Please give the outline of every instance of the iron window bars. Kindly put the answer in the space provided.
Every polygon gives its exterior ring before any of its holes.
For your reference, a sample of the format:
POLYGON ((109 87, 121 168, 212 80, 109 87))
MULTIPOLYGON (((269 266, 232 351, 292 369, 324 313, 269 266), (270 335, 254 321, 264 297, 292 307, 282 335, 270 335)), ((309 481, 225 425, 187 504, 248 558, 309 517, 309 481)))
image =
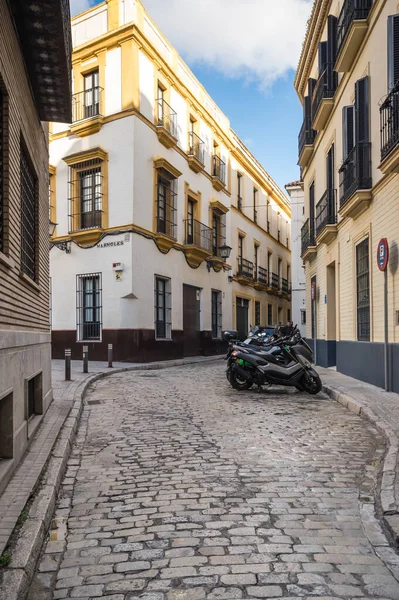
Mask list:
POLYGON ((222 294, 220 291, 212 290, 212 337, 215 339, 220 339, 222 336, 222 294))
POLYGON ((103 198, 103 186, 104 180, 101 168, 102 160, 98 158, 75 164, 69 168, 69 231, 72 232, 85 229, 102 228, 103 198))
POLYGON ((221 182, 225 184, 226 182, 226 165, 224 161, 218 156, 213 154, 212 159, 212 175, 213 177, 217 177, 221 182))
POLYGON ((367 19, 374 0, 345 0, 338 18, 337 31, 337 55, 338 55, 344 43, 352 23, 355 20, 367 19))
POLYGON ((162 127, 168 131, 173 137, 177 138, 177 114, 166 101, 161 97, 156 100, 157 114, 157 126, 162 127))
POLYGON ((101 273, 84 274, 77 275, 77 337, 78 341, 100 341, 102 330, 102 277, 101 273))
POLYGON ((336 189, 328 189, 324 194, 316 206, 316 236, 324 230, 327 225, 335 225, 337 221, 336 210, 336 189))
POLYGON ((334 63, 327 63, 323 71, 318 78, 312 99, 312 122, 314 119, 323 99, 330 99, 334 97, 337 86, 338 80, 337 74, 334 70, 334 63))
POLYGON ((267 269, 264 268, 260 266, 258 266, 257 280, 258 282, 263 284, 266 285, 268 284, 268 280, 267 269))
POLYGON ((259 301, 255 301, 255 325, 260 325, 261 321, 261 305, 259 301))
POLYGON ((20 186, 21 208, 21 271, 34 281, 36 279, 37 271, 36 259, 37 250, 37 180, 26 148, 21 140, 20 149, 20 186))
POLYGON ((157 339, 171 339, 171 330, 172 326, 171 321, 171 284, 170 279, 155 276, 155 288, 154 292, 155 298, 155 334, 157 339))
POLYGON ((199 221, 193 218, 189 218, 184 221, 185 225, 185 245, 194 245, 204 249, 211 253, 212 245, 212 229, 199 221))
POLYGON ((254 266, 252 262, 247 260, 243 258, 238 258, 238 274, 239 276, 243 276, 249 279, 253 279, 254 275, 254 266))
POLYGON ((0 252, 4 252, 4 182, 4 163, 5 159, 4 142, 5 133, 4 126, 5 121, 4 116, 6 100, 5 94, 2 88, 2 82, 0 79, 0 252))
POLYGON ((189 133, 189 148, 188 155, 196 157, 204 165, 204 143, 202 139, 198 135, 191 130, 189 133))
POLYGON ((76 122, 102 115, 101 111, 103 88, 99 86, 99 72, 96 70, 84 76, 84 91, 72 95, 72 116, 73 122, 76 122))
POLYGON ((301 254, 303 254, 307 248, 311 246, 315 246, 315 238, 314 223, 307 219, 301 229, 301 254))
POLYGON ((174 190, 174 185, 173 180, 168 179, 160 173, 158 175, 158 182, 156 188, 156 221, 157 233, 162 233, 172 238, 176 238, 176 199, 177 195, 174 190))
POLYGON ((340 180, 340 207, 342 207, 357 190, 364 189, 370 189, 372 184, 371 173, 371 142, 358 142, 350 151, 347 157, 342 164, 339 170, 340 180))
POLYGON ((380 107, 381 145, 381 160, 383 161, 389 154, 399 143, 399 82, 397 82, 380 107))
POLYGON ((370 341, 370 292, 369 263, 369 238, 366 238, 356 246, 356 274, 357 296, 357 335, 359 341, 370 341))
POLYGON ((213 257, 220 257, 220 252, 219 248, 224 245, 226 240, 225 231, 226 226, 225 223, 225 215, 219 214, 216 210, 212 210, 212 245, 211 249, 213 257))

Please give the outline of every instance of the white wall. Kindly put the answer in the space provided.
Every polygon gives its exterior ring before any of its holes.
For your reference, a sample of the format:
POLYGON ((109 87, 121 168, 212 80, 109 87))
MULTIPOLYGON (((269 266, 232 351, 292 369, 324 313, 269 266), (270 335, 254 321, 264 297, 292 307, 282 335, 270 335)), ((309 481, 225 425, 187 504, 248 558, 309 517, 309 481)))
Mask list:
POLYGON ((105 84, 105 109, 107 115, 113 114, 122 111, 121 86, 121 48, 119 47, 108 51, 106 55, 105 84))
POLYGON ((150 122, 154 121, 155 88, 154 83, 154 67, 150 60, 145 55, 143 52, 139 51, 139 74, 140 96, 140 111, 150 122))
POLYGON ((306 336, 306 325, 301 323, 301 310, 306 310, 306 277, 301 256, 301 229, 305 221, 304 208, 304 192, 302 186, 287 187, 287 190, 291 197, 292 220, 291 223, 292 249, 291 259, 292 263, 291 267, 292 271, 292 319, 299 327, 302 336, 306 336))
POLYGON ((73 48, 80 45, 107 32, 108 26, 107 6, 104 5, 87 15, 74 19, 72 23, 72 38, 73 48))

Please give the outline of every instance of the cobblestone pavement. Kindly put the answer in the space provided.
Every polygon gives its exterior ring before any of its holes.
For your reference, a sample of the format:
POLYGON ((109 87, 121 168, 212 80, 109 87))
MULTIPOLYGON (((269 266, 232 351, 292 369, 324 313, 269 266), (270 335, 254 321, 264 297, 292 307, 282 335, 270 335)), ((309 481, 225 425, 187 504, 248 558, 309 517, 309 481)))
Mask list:
POLYGON ((273 388, 261 394, 233 391, 225 379, 223 362, 144 373, 123 373, 97 382, 89 392, 78 436, 70 459, 56 515, 58 525, 66 519, 67 533, 63 541, 62 527, 52 532, 33 584, 28 600, 54 599, 161 600, 221 600, 245 598, 380 598, 399 599, 399 582, 375 553, 362 527, 358 500, 371 498, 385 444, 373 426, 322 395, 315 397, 273 388))

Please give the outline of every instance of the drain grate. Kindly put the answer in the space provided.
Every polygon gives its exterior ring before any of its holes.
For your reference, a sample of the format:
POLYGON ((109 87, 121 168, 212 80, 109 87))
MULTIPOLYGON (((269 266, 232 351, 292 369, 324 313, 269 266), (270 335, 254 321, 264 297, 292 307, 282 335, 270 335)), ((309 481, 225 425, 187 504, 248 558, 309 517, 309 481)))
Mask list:
POLYGON ((102 401, 98 400, 89 400, 88 399, 87 404, 92 405, 97 405, 102 404, 102 401))

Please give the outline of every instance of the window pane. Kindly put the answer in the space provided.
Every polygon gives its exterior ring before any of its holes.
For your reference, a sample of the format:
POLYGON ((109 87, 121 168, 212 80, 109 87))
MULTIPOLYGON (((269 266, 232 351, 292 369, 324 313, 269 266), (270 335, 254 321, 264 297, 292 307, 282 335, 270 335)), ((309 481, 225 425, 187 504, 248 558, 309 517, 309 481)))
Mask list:
POLYGON ((20 150, 20 187, 21 209, 21 271, 34 280, 36 277, 36 220, 37 216, 36 211, 36 178, 30 163, 28 155, 25 147, 21 145, 20 150))

